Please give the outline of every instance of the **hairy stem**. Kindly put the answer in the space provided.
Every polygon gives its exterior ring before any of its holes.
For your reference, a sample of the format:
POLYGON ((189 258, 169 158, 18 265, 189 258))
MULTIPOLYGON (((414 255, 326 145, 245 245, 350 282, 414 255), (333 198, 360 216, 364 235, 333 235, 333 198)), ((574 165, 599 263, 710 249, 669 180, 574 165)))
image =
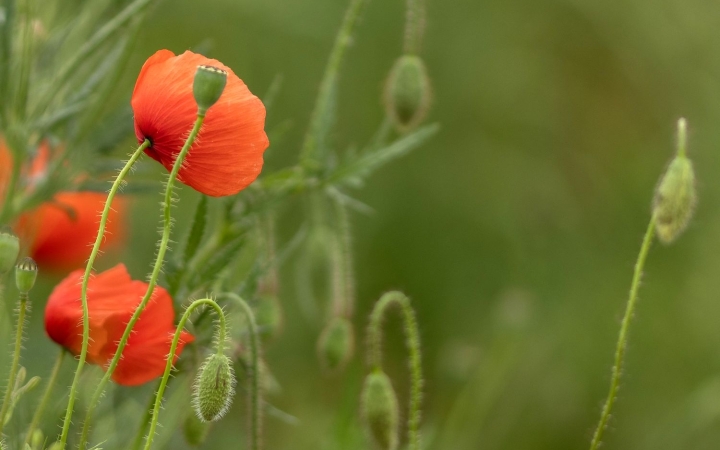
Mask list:
POLYGON ((15 382, 15 378, 17 373, 22 346, 23 334, 28 298, 27 293, 19 293, 19 304, 18 319, 16 329, 16 335, 12 361, 8 378, 8 382, 0 413, 0 436, 2 436, 2 431, 4 427, 5 417, 8 411, 11 402, 10 400, 15 382))
POLYGON ((221 307, 212 299, 205 298, 194 301, 186 310, 179 322, 174 335, 167 360, 166 367, 158 389, 155 398, 150 425, 146 440, 145 450, 150 450, 154 438, 163 396, 173 365, 174 356, 185 324, 194 310, 201 306, 209 306, 213 308, 218 316, 219 325, 218 344, 218 353, 223 353, 226 334, 226 323, 225 316, 221 307))
POLYGON ((615 402, 619 385, 627 344, 630 324, 634 313, 636 303, 643 270, 652 242, 655 231, 655 218, 654 214, 648 225, 634 269, 634 273, 631 284, 630 292, 624 316, 622 321, 615 352, 614 364, 612 368, 610 385, 608 395, 602 410, 602 412, 591 442, 590 449, 595 450, 600 446, 604 432, 606 428, 611 415, 612 408, 615 402))
MULTIPOLYGON (((140 450, 144 438, 151 419, 152 419, 153 410, 153 406, 155 402, 155 397, 151 396, 142 418, 140 424, 138 431, 132 445, 131 450, 140 450)), ((162 382, 162 380, 158 382, 157 387, 154 392, 158 391, 162 382)))
POLYGON ((61 450, 64 450, 67 442, 79 380, 86 360, 89 342, 89 315, 87 293, 88 284, 94 262, 98 254, 104 235, 109 213, 111 209, 113 199, 121 187, 125 177, 146 148, 150 145, 150 141, 145 140, 135 151, 120 172, 114 181, 111 187, 101 216, 98 233, 87 263, 81 286, 81 298, 83 317, 82 321, 83 325, 83 340, 77 366, 72 384, 70 389, 69 398, 60 439, 61 446, 61 450))
POLYGON ((29 445, 34 432, 41 420, 45 409, 50 398, 66 353, 65 349, 61 349, 51 372, 51 374, 40 402, 36 409, 27 431, 24 443, 25 446, 29 445))
POLYGON ((423 0, 407 0, 406 13, 406 19, 404 39, 404 52, 408 54, 416 54, 419 52, 423 35, 425 22, 425 14, 423 0))
POLYGON ((394 305, 400 307, 403 315, 403 326, 406 339, 406 344, 409 354, 409 366, 411 377, 411 391, 409 401, 408 430, 409 450, 420 450, 420 434, 419 429, 421 414, 422 388, 423 384, 420 343, 418 327, 414 311, 407 296, 398 291, 392 291, 383 295, 375 305, 371 315, 368 331, 368 338, 370 365, 373 370, 381 369, 382 361, 382 325, 384 316, 389 306, 394 305))
POLYGON ((114 356, 107 368, 91 399, 83 426, 80 443, 80 449, 84 449, 88 438, 90 422, 95 408, 103 392, 105 386, 112 376, 135 325, 153 294, 164 260, 169 241, 171 229, 171 215, 172 195, 175 181, 184 160, 187 155, 201 128, 205 115, 198 115, 192 130, 176 159, 166 185, 163 206, 163 230, 156 258, 148 284, 147 290, 144 296, 127 325, 119 343, 114 356))

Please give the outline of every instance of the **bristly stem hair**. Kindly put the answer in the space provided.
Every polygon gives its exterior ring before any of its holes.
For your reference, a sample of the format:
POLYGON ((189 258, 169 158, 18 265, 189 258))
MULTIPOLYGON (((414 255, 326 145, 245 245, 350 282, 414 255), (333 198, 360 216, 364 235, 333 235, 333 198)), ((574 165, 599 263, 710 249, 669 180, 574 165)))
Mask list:
POLYGON ((27 292, 19 292, 19 298, 18 315, 16 329, 16 335, 12 361, 10 368, 6 390, 0 412, 0 436, 2 436, 2 431, 4 427, 5 418, 11 403, 11 398, 18 369, 20 356, 22 348, 23 333, 26 313, 28 308, 28 296, 27 292))
POLYGON ((65 349, 61 349, 52 370, 40 402, 36 409, 31 422, 26 433, 24 444, 25 446, 29 446, 35 429, 37 428, 42 418, 43 414, 53 390, 65 356, 67 352, 65 349))
POLYGON ((403 50, 407 54, 413 55, 419 53, 422 42, 422 38, 424 33, 425 21, 425 12, 423 0, 407 0, 406 13, 406 18, 404 38, 404 46, 403 50))
POLYGON ((395 305, 400 308, 403 316, 403 325, 409 357, 409 366, 411 377, 411 390, 409 399, 408 428, 409 450, 420 450, 420 433, 419 428, 421 416, 422 389, 423 383, 421 353, 418 325, 414 311, 407 296, 400 291, 392 291, 384 294, 375 305, 371 314, 368 332, 369 362, 372 370, 380 370, 382 365, 382 326, 385 313, 391 305, 395 305))
MULTIPOLYGON (((79 448, 84 449, 88 438, 90 423, 94 410, 104 390, 105 386, 110 379, 120 359, 131 333, 141 314, 152 296, 163 264, 169 241, 172 221, 171 212, 174 184, 184 160, 201 129, 205 116, 198 114, 192 130, 176 158, 165 187, 163 207, 163 229, 154 265, 148 283, 148 287, 144 296, 127 325, 118 345, 117 349, 103 377, 96 388, 90 401, 83 426, 79 448)), ((86 347, 86 341, 82 345, 86 347)))
POLYGON ((648 225, 635 266, 628 300, 624 316, 622 321, 615 352, 614 364, 612 368, 610 385, 608 395, 603 407, 599 421, 591 442, 590 450, 597 450, 602 440, 603 434, 606 428, 611 415, 612 408, 615 402, 621 376, 627 344, 630 324, 633 316, 638 296, 638 292, 642 276, 643 269, 654 237, 656 221, 653 214, 648 225))

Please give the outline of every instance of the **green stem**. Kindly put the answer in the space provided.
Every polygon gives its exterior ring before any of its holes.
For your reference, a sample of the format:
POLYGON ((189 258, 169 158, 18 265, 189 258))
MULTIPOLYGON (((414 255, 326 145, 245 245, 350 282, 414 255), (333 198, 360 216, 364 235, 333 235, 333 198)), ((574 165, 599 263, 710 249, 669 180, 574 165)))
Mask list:
POLYGON ((419 429, 421 413, 422 388, 423 384, 420 343, 418 327, 414 311, 407 296, 398 291, 392 291, 383 295, 376 304, 371 314, 370 323, 368 331, 368 339, 370 363, 373 370, 381 370, 382 362, 382 325, 385 312, 390 305, 396 305, 401 308, 403 314, 404 328, 406 343, 409 353, 409 367, 411 375, 411 390, 409 402, 408 431, 409 449, 420 450, 420 434, 419 429))
POLYGON ((109 213, 111 209, 113 200, 122 185, 125 177, 139 157, 150 144, 150 140, 145 140, 135 151, 117 176, 110 189, 100 220, 98 235, 91 251, 83 278, 81 288, 81 298, 83 314, 83 340, 78 363, 70 390, 68 403, 65 416, 60 440, 61 446, 61 450, 64 450, 66 445, 78 386, 82 370, 86 360, 89 342, 89 315, 87 293, 89 280, 92 270, 94 262, 99 252, 100 246, 103 241, 105 229, 109 213))
POLYGON ((319 168, 319 140, 332 103, 333 92, 339 76, 339 70, 345 53, 352 40, 352 34, 362 7, 367 0, 352 0, 346 11, 343 22, 335 40, 323 77, 316 102, 311 117, 310 125, 306 134, 301 153, 301 165, 306 169, 315 170, 319 168))
POLYGON ((120 359, 132 331, 141 314, 152 296, 163 264, 169 241, 171 228, 171 214, 172 198, 174 183, 184 160, 197 136, 202 126, 205 116, 198 115, 192 130, 175 161, 166 185, 163 206, 163 217, 164 221, 163 230, 156 258, 145 295, 128 323, 120 340, 116 351, 103 377, 97 387, 90 401, 83 426, 79 448, 84 449, 88 438, 89 428, 92 415, 97 404, 104 391, 104 387, 110 379, 120 359))
POLYGON ((24 443, 25 447, 29 445, 33 434, 39 423, 42 418, 43 413, 51 396, 53 390, 66 353, 65 349, 61 349, 52 370, 40 403, 35 411, 33 418, 28 428, 24 443))
POLYGON ((407 54, 417 54, 420 49, 424 28, 424 23, 425 19, 424 14, 424 6, 421 0, 407 0, 406 13, 406 21, 404 39, 404 52, 407 54))
POLYGON ((635 266, 628 300, 624 316, 622 321, 615 352, 614 364, 612 368, 610 387, 607 398, 603 407, 601 415, 590 446, 590 450, 596 450, 600 445, 603 434, 606 428, 611 415, 612 408, 615 402, 619 385, 627 344, 630 324, 633 316, 638 296, 638 292, 642 276, 643 269, 654 237, 656 221, 654 215, 648 225, 635 266))
MULTIPOLYGON (((153 406, 155 401, 155 397, 151 396, 142 419, 141 418, 140 426, 137 433, 132 445, 131 450, 140 450, 148 426, 152 417, 153 410, 153 406)), ((154 392, 158 391, 162 382, 162 380, 158 382, 158 385, 154 392)))
POLYGON ((349 215, 346 207, 339 198, 334 198, 333 201, 335 207, 336 219, 336 243, 334 251, 336 260, 333 266, 333 294, 334 312, 335 316, 352 317, 354 308, 355 298, 355 285, 352 255, 352 242, 349 215))
POLYGON ((242 309, 248 321, 248 325, 250 333, 250 345, 252 365, 251 372, 251 387, 250 391, 251 395, 250 400, 251 421, 250 426, 251 431, 250 438, 250 450, 259 450, 261 447, 261 435, 262 425, 261 402, 260 375, 259 371, 260 351, 259 335, 256 320, 253 312, 248 303, 235 293, 223 293, 218 297, 226 297, 235 301, 242 309))
POLYGON ((27 293, 19 293, 19 309, 15 343, 12 362, 8 379, 8 383, 0 412, 0 436, 2 436, 2 431, 4 427, 5 417, 8 411, 10 404, 10 400, 15 382, 15 378, 17 373, 22 345, 24 325, 27 307, 28 298, 27 293))
POLYGON ((226 323, 225 316, 221 307, 212 299, 205 298, 194 301, 186 310, 178 324, 172 342, 168 356, 165 370, 158 389, 155 398, 150 426, 146 439, 145 450, 150 450, 154 438, 163 396, 173 365, 174 356, 183 330, 186 323, 192 313, 197 307, 205 305, 212 307, 218 315, 219 326, 218 345, 218 354, 224 353, 224 348, 226 333, 226 323))

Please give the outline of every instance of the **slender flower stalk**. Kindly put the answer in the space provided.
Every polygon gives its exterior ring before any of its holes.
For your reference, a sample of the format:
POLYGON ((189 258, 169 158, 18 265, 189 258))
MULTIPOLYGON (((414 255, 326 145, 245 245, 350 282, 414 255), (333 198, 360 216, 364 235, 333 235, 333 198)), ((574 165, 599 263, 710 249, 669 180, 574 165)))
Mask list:
POLYGON ((383 295, 376 304, 371 314, 368 332, 369 360, 372 373, 382 372, 382 325, 385 312, 393 305, 398 306, 401 310, 403 317, 403 326, 406 339, 406 345, 409 352, 409 366, 411 377, 411 389, 409 401, 409 411, 407 424, 408 428, 409 450, 420 450, 420 433, 419 428, 421 416, 422 387, 423 383, 420 342, 417 322, 415 314, 408 297, 398 291, 392 291, 383 295))
MULTIPOLYGON (((194 126, 176 159, 166 184, 163 206, 163 217, 164 221, 163 230, 156 258, 148 284, 146 293, 127 325, 121 339, 118 344, 117 350, 104 375, 91 398, 86 415, 81 436, 80 446, 81 450, 87 442, 92 415, 97 404, 104 391, 105 386, 110 379, 119 361, 130 336, 132 330, 153 294, 165 257, 170 237, 171 227, 171 209, 174 184, 181 166, 202 126, 205 116, 198 114, 194 126)), ((87 308, 84 295, 83 307, 87 308)), ((84 342, 84 349, 87 342, 84 342)))
POLYGON ((89 313, 87 299, 87 287, 94 263, 102 243, 109 213, 111 209, 113 200, 123 183, 125 177, 146 148, 150 145, 150 140, 145 140, 134 152, 121 170, 110 188, 105 206, 101 215, 98 234, 89 257, 81 287, 81 298, 83 313, 83 340, 80 354, 74 378, 70 389, 69 398, 60 439, 61 450, 64 450, 66 445, 73 412, 74 404, 77 394, 77 390, 81 374, 86 360, 89 341, 89 313))
POLYGON ((5 417, 8 411, 11 401, 10 401, 18 369, 20 356, 22 348, 22 344, 25 319, 28 307, 28 296, 27 292, 20 292, 19 296, 18 319, 17 317, 16 334, 12 362, 10 368, 6 390, 0 410, 0 437, 4 427, 5 417))
POLYGON ((41 420, 56 383, 57 378, 65 356, 67 352, 63 349, 61 349, 51 372, 50 378, 48 379, 46 387, 40 402, 36 409, 31 422, 26 433, 24 445, 29 445, 34 432, 41 420))
POLYGON ((146 439, 145 450, 149 450, 151 448, 155 434, 162 400, 173 365, 173 360, 172 355, 174 355, 178 345, 179 340, 185 325, 190 316, 195 309, 201 306, 209 306, 214 309, 218 317, 218 323, 217 354, 223 356, 226 337, 226 323, 225 316, 221 307, 212 299, 205 298, 194 301, 187 309, 180 320, 173 338, 165 371, 159 385, 155 398, 149 430, 146 439))
POLYGON ((406 19, 404 41, 404 52, 407 54, 413 55, 418 53, 421 46, 425 22, 425 12, 423 2, 423 0, 407 0, 406 13, 406 19))

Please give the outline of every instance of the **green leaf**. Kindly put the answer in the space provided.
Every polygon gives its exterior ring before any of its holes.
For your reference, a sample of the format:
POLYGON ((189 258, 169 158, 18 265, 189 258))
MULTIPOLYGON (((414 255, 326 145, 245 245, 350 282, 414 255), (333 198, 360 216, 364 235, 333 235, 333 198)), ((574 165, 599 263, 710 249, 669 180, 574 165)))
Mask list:
POLYGON ((196 210, 191 228, 187 238, 184 251, 183 262, 185 264, 193 258, 202 240, 205 230, 207 222, 208 201, 206 196, 202 195, 197 207, 196 210))

